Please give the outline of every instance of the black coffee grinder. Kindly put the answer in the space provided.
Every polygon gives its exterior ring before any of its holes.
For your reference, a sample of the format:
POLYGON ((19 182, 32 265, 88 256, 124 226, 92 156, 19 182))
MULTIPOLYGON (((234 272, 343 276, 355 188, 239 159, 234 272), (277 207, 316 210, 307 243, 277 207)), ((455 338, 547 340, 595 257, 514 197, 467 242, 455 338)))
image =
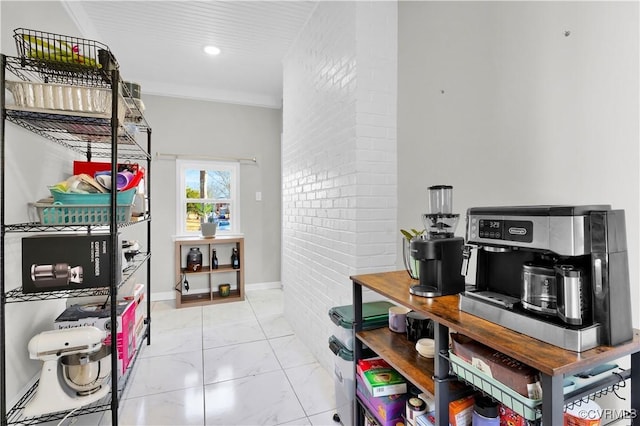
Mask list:
POLYGON ((412 257, 418 261, 419 277, 420 284, 410 287, 410 293, 417 296, 432 297, 462 293, 465 289, 465 281, 461 273, 464 238, 453 236, 459 219, 459 214, 452 214, 452 186, 445 185, 429 186, 429 195, 430 213, 422 215, 422 220, 427 231, 422 237, 413 239, 410 244, 412 257))

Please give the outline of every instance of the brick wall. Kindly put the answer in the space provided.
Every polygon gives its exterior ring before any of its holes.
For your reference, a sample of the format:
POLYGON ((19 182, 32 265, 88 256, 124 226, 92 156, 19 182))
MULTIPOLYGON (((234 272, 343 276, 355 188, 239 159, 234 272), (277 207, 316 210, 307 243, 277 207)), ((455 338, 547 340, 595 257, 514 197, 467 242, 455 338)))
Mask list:
POLYGON ((283 213, 282 234, 282 281, 285 297, 285 314, 300 337, 327 369, 333 370, 333 357, 326 341, 333 331, 327 312, 333 306, 351 304, 351 283, 348 275, 396 269, 397 220, 396 117, 397 71, 397 6, 395 2, 321 2, 284 61, 282 168, 283 213))

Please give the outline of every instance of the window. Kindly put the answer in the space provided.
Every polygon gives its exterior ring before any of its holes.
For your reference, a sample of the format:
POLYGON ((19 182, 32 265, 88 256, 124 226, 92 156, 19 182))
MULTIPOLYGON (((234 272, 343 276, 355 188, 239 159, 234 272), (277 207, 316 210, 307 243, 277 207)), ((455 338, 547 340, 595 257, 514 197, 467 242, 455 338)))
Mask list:
POLYGON ((201 222, 214 222, 218 224, 217 233, 228 234, 240 233, 239 212, 239 163, 228 162, 177 160, 176 167, 177 173, 178 191, 177 234, 182 235, 200 235, 201 222))

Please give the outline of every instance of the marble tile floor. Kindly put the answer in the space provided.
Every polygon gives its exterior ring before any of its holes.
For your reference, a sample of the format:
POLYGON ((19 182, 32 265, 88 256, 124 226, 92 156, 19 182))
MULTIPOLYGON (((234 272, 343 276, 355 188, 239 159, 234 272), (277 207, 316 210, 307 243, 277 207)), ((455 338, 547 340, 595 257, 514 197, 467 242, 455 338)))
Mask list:
MULTIPOLYGON (((283 315, 283 298, 281 289, 247 291, 246 301, 198 307, 175 309, 172 302, 152 302, 152 344, 142 348, 120 406, 119 424, 128 425, 338 425, 332 419, 335 409, 333 376, 323 368, 293 332, 283 315)), ((111 412, 104 412, 99 419, 97 414, 78 418, 66 424, 90 424, 111 425, 111 412)))

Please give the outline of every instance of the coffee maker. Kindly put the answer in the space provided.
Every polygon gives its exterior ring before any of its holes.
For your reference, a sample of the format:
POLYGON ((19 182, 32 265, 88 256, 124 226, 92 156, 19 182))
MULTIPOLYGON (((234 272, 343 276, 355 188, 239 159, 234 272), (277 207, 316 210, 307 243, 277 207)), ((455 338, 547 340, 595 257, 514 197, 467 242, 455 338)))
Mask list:
POLYGON ((628 261, 624 210, 611 210, 609 205, 573 206, 558 206, 543 205, 512 207, 480 207, 467 209, 466 243, 463 253, 463 273, 473 288, 460 295, 461 310, 565 349, 581 352, 600 345, 614 346, 632 340, 632 326, 628 261))
POLYGON ((461 237, 455 237, 454 233, 459 219, 459 214, 452 214, 452 186, 444 185, 428 187, 429 195, 430 213, 422 215, 423 223, 427 232, 419 237, 413 239, 410 244, 411 255, 418 263, 419 278, 420 284, 410 287, 410 294, 426 297, 434 297, 459 293, 464 290, 464 278, 459 274, 462 263, 462 251, 465 240, 461 237))

